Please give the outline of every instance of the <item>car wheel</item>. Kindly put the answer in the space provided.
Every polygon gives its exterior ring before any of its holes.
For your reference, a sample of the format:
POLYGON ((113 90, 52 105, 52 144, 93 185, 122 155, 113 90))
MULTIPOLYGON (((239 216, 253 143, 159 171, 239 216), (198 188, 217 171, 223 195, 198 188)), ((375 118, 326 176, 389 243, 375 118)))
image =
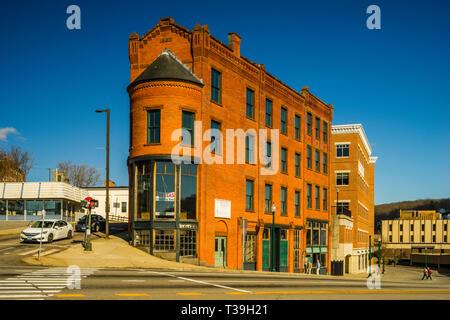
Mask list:
POLYGON ((51 232, 48 236, 48 243, 54 242, 53 241, 53 239, 54 237, 52 233, 51 232))
POLYGON ((68 239, 71 239, 72 237, 72 230, 69 230, 67 236, 68 239))

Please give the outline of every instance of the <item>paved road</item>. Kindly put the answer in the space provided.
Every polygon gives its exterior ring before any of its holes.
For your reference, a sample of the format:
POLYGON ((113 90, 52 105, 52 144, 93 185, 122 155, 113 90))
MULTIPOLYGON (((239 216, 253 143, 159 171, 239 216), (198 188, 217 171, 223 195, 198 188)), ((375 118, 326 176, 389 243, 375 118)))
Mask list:
MULTIPOLYGON (((24 266, 28 265, 20 261, 25 257, 37 255, 39 247, 39 243, 21 243, 19 239, 19 232, 16 235, 0 236, 0 266, 24 266)), ((66 249, 73 245, 80 245, 84 237, 84 232, 74 232, 73 239, 66 239, 56 240, 51 243, 43 243, 43 249, 42 254, 44 255, 53 254, 66 249)), ((111 235, 126 237, 127 224, 121 223, 112 223, 110 227, 110 233, 111 235)), ((100 232, 91 234, 91 239, 95 240, 97 238, 104 237, 104 233, 100 232)))
POLYGON ((439 299, 450 300, 450 279, 445 276, 437 276, 431 281, 411 280, 407 281, 381 280, 381 290, 368 290, 365 279, 325 277, 312 277, 284 274, 274 274, 207 272, 196 272, 161 270, 133 269, 116 270, 110 269, 81 269, 80 289, 68 289, 67 284, 76 286, 76 273, 67 272, 67 268, 53 268, 31 267, 22 268, 12 267, 1 267, 0 272, 0 299, 33 299, 66 300, 77 299, 88 300, 92 299, 109 300, 119 299, 177 300, 294 300, 363 299, 367 300, 388 299, 439 299))

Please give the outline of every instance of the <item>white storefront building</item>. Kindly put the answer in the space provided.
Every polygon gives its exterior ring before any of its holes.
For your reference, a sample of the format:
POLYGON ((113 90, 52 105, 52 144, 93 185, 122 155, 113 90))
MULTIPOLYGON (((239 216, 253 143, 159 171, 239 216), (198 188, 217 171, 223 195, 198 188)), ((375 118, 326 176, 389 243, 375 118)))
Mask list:
MULTIPOLYGON (((89 196, 99 201, 99 207, 93 210, 92 213, 105 216, 106 188, 79 188, 63 182, 0 182, 0 221, 29 221, 41 219, 44 208, 47 219, 62 219, 68 221, 74 221, 86 213, 84 209, 80 207, 80 201, 89 196)), ((128 217, 128 187, 110 187, 110 215, 116 216, 125 222, 128 217)))

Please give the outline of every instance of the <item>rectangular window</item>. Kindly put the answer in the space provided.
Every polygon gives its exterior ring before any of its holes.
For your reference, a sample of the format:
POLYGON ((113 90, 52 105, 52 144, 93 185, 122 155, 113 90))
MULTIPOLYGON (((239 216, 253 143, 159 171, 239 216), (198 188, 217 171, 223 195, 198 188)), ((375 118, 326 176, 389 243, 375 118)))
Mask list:
POLYGON ((246 114, 248 118, 253 119, 254 119, 254 91, 248 88, 247 87, 246 104, 246 114))
POLYGON ((253 206, 254 200, 254 181, 250 180, 246 180, 246 210, 249 211, 253 211, 254 209, 254 204, 253 206))
POLYGON ((194 144, 194 128, 195 114, 191 112, 186 111, 182 111, 182 121, 183 137, 182 144, 187 145, 193 146, 194 144))
POLYGON ((336 173, 336 185, 341 186, 345 186, 349 185, 349 173, 336 173))
POLYGON ((301 166, 301 158, 300 154, 296 153, 295 154, 295 176, 299 178, 300 178, 301 166))
POLYGON ((272 146, 270 142, 267 142, 266 145, 266 168, 272 168, 272 146))
POLYGON ((157 251, 174 251, 175 249, 174 231, 172 230, 160 230, 154 229, 155 235, 155 239, 154 250, 157 251))
POLYGON ((311 136, 312 134, 312 114, 308 113, 307 114, 307 134, 311 136))
POLYGON ((308 169, 312 169, 312 148, 309 146, 307 146, 307 167, 308 169))
POLYGON ((265 213, 271 213, 272 201, 272 185, 267 185, 266 183, 265 188, 265 213))
POLYGON ((287 173, 287 149, 283 148, 281 150, 281 172, 283 173, 287 173))
POLYGON ((127 202, 122 202, 121 205, 121 211, 122 213, 126 213, 127 211, 127 202))
POLYGON ((301 192, 297 191, 295 193, 295 215, 296 217, 300 217, 300 193, 301 192))
POLYGON ((326 174, 327 174, 327 167, 328 169, 327 162, 327 154, 325 153, 323 153, 323 164, 322 162, 323 169, 323 173, 326 174))
POLYGON ((311 209, 312 207, 312 186, 311 184, 307 184, 307 208, 311 209))
POLYGON ((196 234, 197 232, 193 230, 180 230, 180 256, 196 256, 196 234))
POLYGON ((324 121, 323 122, 323 142, 326 143, 328 142, 328 123, 324 121))
POLYGON ((211 69, 211 100, 219 104, 221 104, 221 77, 221 73, 215 69, 211 69))
POLYGON ((321 187, 317 186, 315 188, 315 208, 316 210, 320 210, 320 188, 321 187))
POLYGON ((160 112, 159 108, 154 110, 148 110, 147 113, 147 144, 156 143, 160 143, 160 112))
POLYGON ((295 139, 300 140, 301 140, 301 117, 299 115, 295 115, 295 139))
POLYGON ((315 150, 315 170, 318 172, 320 172, 320 152, 319 150, 315 150))
POLYGON ((254 148, 254 136, 247 134, 246 137, 246 163, 255 164, 254 153, 255 153, 254 148))
POLYGON ((193 164, 181 164, 181 183, 180 216, 180 220, 186 219, 190 220, 196 219, 197 199, 197 166, 193 164))
POLYGON ((281 187, 281 213, 279 214, 283 215, 287 215, 287 188, 283 187, 281 187))
POLYGON ((349 157, 349 144, 337 144, 336 147, 336 157, 338 158, 349 157))
POLYGON ((287 109, 283 107, 281 109, 281 133, 283 134, 287 134, 287 109))
POLYGON ((327 211, 328 203, 328 197, 327 190, 328 192, 327 188, 323 188, 323 202, 322 207, 323 211, 327 211))
POLYGON ((316 139, 319 139, 320 141, 320 122, 321 122, 320 118, 317 118, 316 116, 315 121, 315 131, 316 139))
POLYGON ((273 107, 273 103, 270 99, 266 99, 266 106, 265 121, 265 125, 268 127, 272 127, 272 117, 273 107))
POLYGON ((211 152, 220 154, 221 150, 221 123, 213 120, 211 122, 211 152))

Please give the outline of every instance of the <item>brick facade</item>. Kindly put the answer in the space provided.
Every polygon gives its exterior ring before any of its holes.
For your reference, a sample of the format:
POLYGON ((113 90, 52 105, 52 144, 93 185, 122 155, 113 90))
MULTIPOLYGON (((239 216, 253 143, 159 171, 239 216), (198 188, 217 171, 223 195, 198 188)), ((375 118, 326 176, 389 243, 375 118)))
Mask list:
MULTIPOLYGON (((287 135, 280 133, 279 148, 287 148, 287 173, 278 172, 274 175, 260 175, 261 164, 198 164, 197 169, 197 197, 195 222, 197 227, 196 248, 196 258, 200 264, 214 266, 217 262, 215 255, 216 237, 226 236, 226 268, 237 269, 243 267, 243 221, 247 220, 247 233, 255 235, 256 270, 263 270, 263 234, 265 228, 271 229, 273 215, 265 212, 265 184, 272 185, 272 198, 277 207, 275 219, 279 240, 286 234, 287 246, 287 267, 279 271, 297 272, 302 270, 306 255, 306 222, 318 222, 325 226, 329 225, 331 213, 330 189, 331 126, 333 107, 316 98, 305 86, 299 93, 265 71, 265 66, 254 63, 240 55, 240 37, 234 33, 229 33, 229 45, 225 44, 212 36, 207 26, 196 25, 192 31, 174 23, 173 18, 162 18, 158 24, 141 37, 134 33, 129 37, 130 82, 134 81, 165 49, 169 50, 203 82, 203 86, 172 80, 162 80, 139 84, 129 89, 130 101, 130 151, 128 163, 130 176, 130 232, 155 228, 155 222, 136 218, 138 206, 135 193, 139 192, 136 186, 136 164, 139 159, 149 159, 153 157, 167 158, 179 141, 171 141, 172 132, 182 126, 182 110, 194 112, 196 121, 202 121, 201 131, 195 133, 201 146, 200 153, 209 145, 210 141, 199 141, 204 134, 211 126, 211 119, 221 124, 223 151, 214 155, 225 162, 225 152, 227 148, 226 129, 269 129, 280 129, 282 105, 287 109, 287 135), (147 110, 161 109, 160 142, 155 144, 147 144, 147 110), (211 100, 211 68, 221 72, 221 100, 219 104, 211 100), (229 218, 215 218, 215 199, 231 200, 231 214, 229 218), (306 168, 307 146, 320 152, 320 171, 306 168), (252 210, 246 210, 246 179, 254 182, 254 205, 252 210), (254 119, 246 117, 246 101, 247 87, 254 92, 254 119), (280 215, 280 195, 282 186, 287 189, 287 215, 280 215), (266 99, 271 99, 273 107, 271 128, 265 125, 266 99), (295 115, 301 116, 301 136, 299 140, 295 139, 295 115), (312 185, 312 208, 306 208, 306 184, 312 185), (294 197, 297 190, 301 195, 300 216, 296 218, 294 197), (300 177, 295 176, 295 153, 301 154, 300 177), (320 208, 316 210, 314 193, 316 186, 320 188, 320 208), (307 134, 307 112, 312 115, 312 135, 307 134), (315 118, 320 118, 320 139, 315 136, 315 118), (324 153, 328 155, 328 172, 324 173, 322 169, 324 153), (329 141, 323 142, 323 122, 328 124, 327 136, 329 141), (300 233, 300 248, 294 249, 294 237, 300 233), (323 198, 323 189, 328 191, 325 209, 323 198), (294 256, 298 259, 299 267, 294 270, 294 256)), ((327 240, 320 252, 325 255, 324 273, 330 266, 329 252, 330 233, 326 232, 327 240)), ((200 155, 194 148, 183 148, 183 154, 189 149, 194 157, 200 155)), ((237 163, 238 143, 234 142, 234 159, 237 163)), ((155 241, 155 235, 150 230, 150 249, 155 241)), ((176 230, 175 243, 180 239, 176 230)), ((279 255, 285 254, 280 248, 279 255)), ((180 228, 178 218, 176 228, 180 228)))

